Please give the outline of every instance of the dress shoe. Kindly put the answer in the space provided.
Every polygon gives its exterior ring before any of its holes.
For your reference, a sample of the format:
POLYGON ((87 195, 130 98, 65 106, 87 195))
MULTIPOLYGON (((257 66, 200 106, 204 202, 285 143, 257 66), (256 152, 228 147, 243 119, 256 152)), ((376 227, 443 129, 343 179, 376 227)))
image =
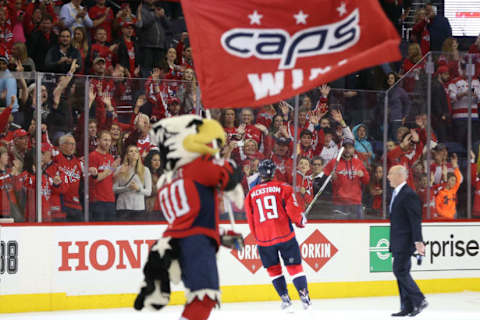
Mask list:
POLYGON ((425 300, 423 300, 418 307, 414 307, 413 311, 408 315, 411 317, 413 317, 417 315, 425 309, 428 305, 427 301, 425 300))
POLYGON ((401 317, 409 315, 412 312, 410 311, 402 310, 399 312, 391 314, 392 317, 401 317))

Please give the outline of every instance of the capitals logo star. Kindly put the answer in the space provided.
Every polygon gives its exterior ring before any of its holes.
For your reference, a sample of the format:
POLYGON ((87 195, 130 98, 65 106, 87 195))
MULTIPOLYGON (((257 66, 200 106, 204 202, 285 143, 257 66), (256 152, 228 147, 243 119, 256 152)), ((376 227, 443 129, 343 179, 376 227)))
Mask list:
POLYGON ((261 23, 261 21, 260 21, 263 17, 264 16, 260 14, 256 11, 258 10, 254 10, 254 12, 252 14, 248 15, 248 17, 250 20, 250 25, 256 24, 260 25, 261 23))
POLYGON ((341 17, 345 14, 347 13, 346 5, 345 2, 341 2, 340 6, 335 9, 339 12, 339 16, 341 17))
POLYGON ((304 13, 301 9, 297 14, 293 15, 296 21, 296 24, 306 24, 306 20, 309 15, 304 13))

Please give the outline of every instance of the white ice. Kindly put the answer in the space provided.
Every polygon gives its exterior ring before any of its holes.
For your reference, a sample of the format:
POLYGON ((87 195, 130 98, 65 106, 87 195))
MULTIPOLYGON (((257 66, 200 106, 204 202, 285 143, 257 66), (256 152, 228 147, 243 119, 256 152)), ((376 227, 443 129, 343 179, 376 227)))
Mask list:
MULTIPOLYGON (((375 297, 371 298, 331 299, 321 299, 313 300, 313 305, 309 310, 303 311, 299 300, 294 300, 294 314, 287 314, 279 310, 280 302, 224 303, 221 308, 213 311, 209 319, 214 320, 252 320, 256 319, 265 320, 306 320, 310 319, 319 320, 327 319, 332 320, 342 319, 349 320, 373 320, 396 319, 391 317, 390 313, 399 311, 399 304, 398 297, 375 297)), ((179 320, 183 306, 168 306, 159 312, 137 312, 131 309, 113 309, 70 311, 12 314, 0 314, 0 319, 11 320, 105 320, 113 319, 118 320, 179 320)), ((480 292, 463 292, 459 293, 439 294, 427 294, 429 305, 426 310, 414 318, 421 320, 480 320, 480 292)))

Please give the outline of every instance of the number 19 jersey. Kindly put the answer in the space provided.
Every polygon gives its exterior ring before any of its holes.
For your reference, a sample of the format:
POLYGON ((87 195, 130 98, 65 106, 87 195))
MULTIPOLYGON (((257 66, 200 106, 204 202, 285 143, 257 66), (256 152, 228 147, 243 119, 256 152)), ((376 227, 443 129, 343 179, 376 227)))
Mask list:
POLYGON ((295 197, 292 187, 284 182, 274 181, 269 181, 258 185, 250 190, 245 199, 245 210, 250 229, 256 240, 258 246, 269 246, 288 241, 295 236, 292 223, 301 224, 302 218, 302 209, 299 205, 295 197))

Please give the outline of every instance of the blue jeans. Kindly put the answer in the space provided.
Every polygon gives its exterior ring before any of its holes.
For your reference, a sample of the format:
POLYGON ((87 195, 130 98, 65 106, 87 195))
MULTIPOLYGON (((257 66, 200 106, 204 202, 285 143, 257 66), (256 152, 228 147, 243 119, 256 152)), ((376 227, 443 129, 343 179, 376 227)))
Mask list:
POLYGON ((116 216, 115 202, 102 202, 98 201, 100 202, 91 202, 90 205, 90 221, 115 221, 117 217, 116 216))

